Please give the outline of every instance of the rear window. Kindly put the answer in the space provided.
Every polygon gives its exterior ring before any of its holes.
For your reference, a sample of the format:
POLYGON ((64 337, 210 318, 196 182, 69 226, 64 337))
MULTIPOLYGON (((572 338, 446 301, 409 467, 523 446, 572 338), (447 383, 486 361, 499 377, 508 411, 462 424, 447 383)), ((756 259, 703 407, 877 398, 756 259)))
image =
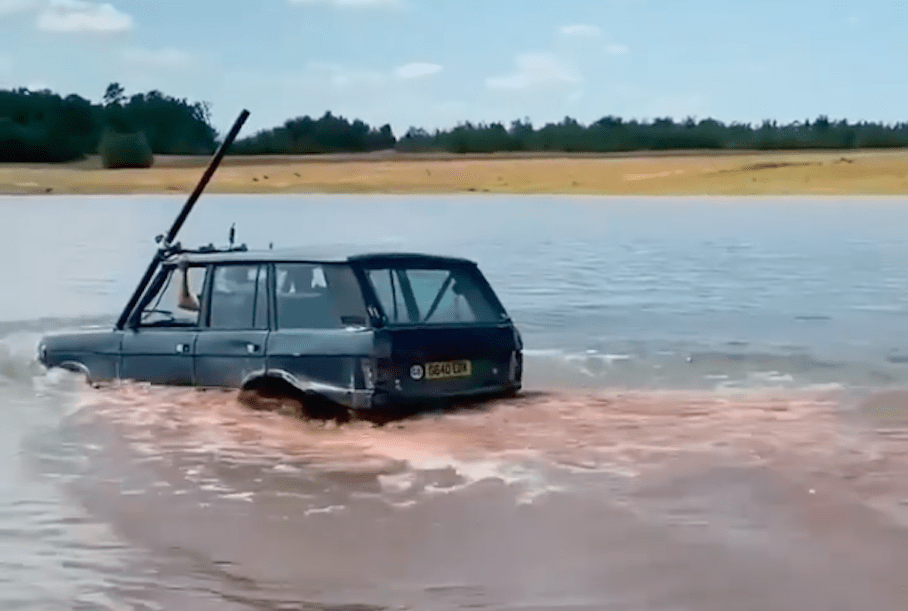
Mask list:
POLYGON ((500 319, 500 313, 483 292, 483 284, 476 271, 470 268, 456 266, 427 268, 417 267, 387 267, 366 269, 366 274, 378 297, 389 323, 408 324, 495 323, 500 319))
POLYGON ((350 326, 363 326, 367 324, 366 309, 358 282, 352 270, 348 266, 294 263, 290 264, 277 264, 275 268, 277 319, 277 327, 287 329, 321 329, 342 328, 350 326))

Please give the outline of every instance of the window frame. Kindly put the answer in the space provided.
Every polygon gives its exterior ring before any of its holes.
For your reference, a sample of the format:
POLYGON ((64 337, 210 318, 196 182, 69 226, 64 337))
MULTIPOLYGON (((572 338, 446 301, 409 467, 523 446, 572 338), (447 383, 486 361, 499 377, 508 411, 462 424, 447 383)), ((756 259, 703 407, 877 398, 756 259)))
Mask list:
MULTIPOLYGON (((203 304, 202 308, 204 319, 200 323, 199 328, 203 330, 231 332, 258 332, 274 330, 275 311, 274 292, 274 267, 272 263, 261 261, 227 261, 207 264, 208 270, 203 291, 203 304), (259 276, 264 268, 267 274, 265 284, 266 294, 264 300, 267 311, 264 327, 256 327, 252 326, 235 328, 230 329, 211 325, 211 306, 213 294, 214 277, 217 269, 227 267, 257 267, 259 276)), ((257 276, 255 281, 256 287, 253 303, 253 313, 252 324, 254 324, 258 299, 259 281, 257 276)))
MULTIPOLYGON (((368 291, 371 287, 364 283, 360 268, 348 262, 323 261, 315 260, 282 260, 271 262, 271 330, 276 331, 288 332, 301 331, 343 331, 348 327, 339 319, 337 327, 320 327, 316 326, 296 327, 280 327, 277 283, 279 266, 306 265, 322 268, 326 275, 329 268, 348 269, 351 273, 353 282, 363 305, 364 323, 365 328, 375 328, 376 312, 372 306, 372 300, 368 291)), ((336 308, 334 289, 329 284, 328 295, 332 309, 336 308)))
MULTIPOLYGON (((457 262, 440 264, 434 261, 382 261, 373 263, 361 263, 354 266, 363 288, 364 294, 367 298, 367 305, 370 309, 374 308, 380 319, 376 325, 398 328, 417 328, 472 327, 504 324, 510 320, 503 305, 478 267, 468 263, 457 262), (388 270, 441 270, 453 273, 458 272, 464 273, 475 286, 483 299, 487 302, 488 306, 498 317, 494 320, 432 322, 419 320, 413 322, 409 312, 404 312, 407 320, 394 322, 385 310, 384 305, 370 277, 370 272, 388 270)), ((410 298, 416 299, 408 282, 406 289, 410 298)))
MULTIPOLYGON (((211 264, 205 263, 188 265, 188 269, 201 269, 204 276, 201 288, 203 292, 198 296, 200 308, 194 325, 177 324, 143 324, 141 320, 142 314, 149 305, 156 299, 163 296, 163 292, 169 287, 169 282, 175 281, 180 282, 178 265, 174 263, 161 265, 128 319, 127 327, 136 330, 196 330, 203 328, 208 315, 206 295, 211 278, 210 270, 211 264)), ((178 309, 174 303, 174 310, 178 309)))

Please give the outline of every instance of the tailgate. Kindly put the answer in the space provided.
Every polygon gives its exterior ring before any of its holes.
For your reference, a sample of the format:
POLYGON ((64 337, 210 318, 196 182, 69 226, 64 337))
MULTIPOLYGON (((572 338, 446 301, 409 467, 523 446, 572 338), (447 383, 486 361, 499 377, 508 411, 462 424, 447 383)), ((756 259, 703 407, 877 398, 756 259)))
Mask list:
POLYGON ((475 392, 494 387, 506 387, 512 383, 512 362, 519 347, 513 327, 507 324, 496 325, 441 326, 383 329, 377 338, 377 342, 385 342, 390 349, 390 358, 381 359, 379 368, 384 370, 379 380, 384 385, 393 385, 395 391, 419 396, 436 397, 475 392))

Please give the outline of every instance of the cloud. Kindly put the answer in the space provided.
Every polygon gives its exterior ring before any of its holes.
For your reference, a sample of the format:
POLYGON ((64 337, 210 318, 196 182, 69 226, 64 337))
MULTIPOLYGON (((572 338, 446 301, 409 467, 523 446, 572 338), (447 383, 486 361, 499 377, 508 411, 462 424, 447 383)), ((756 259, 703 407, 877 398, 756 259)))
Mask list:
POLYGON ((431 63, 419 62, 414 62, 399 67, 395 70, 395 74, 400 78, 407 79, 420 78, 430 76, 439 72, 443 69, 441 65, 431 63))
POLYGON ((123 61, 130 66, 142 69, 180 70, 193 65, 195 58, 189 53, 173 48, 164 48, 156 50, 141 48, 131 48, 123 51, 122 56, 123 61))
POLYGON ((517 69, 515 73, 504 76, 486 78, 486 84, 489 89, 498 90, 527 90, 581 82, 582 78, 568 66, 551 53, 520 54, 516 59, 517 69))
POLYGON ((26 11, 34 8, 37 4, 37 0, 0 0, 0 15, 6 15, 26 11))
POLYGON ((626 45, 615 43, 606 46, 605 49, 606 53, 613 55, 623 55, 629 52, 629 49, 626 45))
POLYGON ((37 27, 41 30, 51 32, 86 32, 109 33, 126 31, 133 27, 132 17, 118 10, 108 3, 94 3, 83 0, 51 0, 49 4, 38 16, 37 27))
POLYGON ((564 35, 573 37, 594 38, 602 38, 603 34, 602 30, 598 26, 586 24, 575 24, 561 27, 560 32, 564 35))
POLYGON ((322 4, 325 5, 330 5, 338 7, 366 8, 375 7, 396 7, 401 4, 401 0, 288 0, 291 4, 310 5, 322 4))

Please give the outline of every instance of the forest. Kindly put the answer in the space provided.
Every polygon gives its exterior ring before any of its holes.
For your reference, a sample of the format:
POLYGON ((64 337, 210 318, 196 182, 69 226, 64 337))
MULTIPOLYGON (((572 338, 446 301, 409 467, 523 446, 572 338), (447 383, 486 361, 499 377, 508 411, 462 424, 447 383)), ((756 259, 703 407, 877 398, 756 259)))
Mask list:
MULTIPOLYGON (((390 125, 373 126, 326 112, 319 118, 300 116, 237 140, 229 153, 233 155, 263 155, 344 153, 378 151, 472 153, 521 152, 559 152, 588 153, 721 149, 759 150, 884 148, 908 147, 908 123, 889 124, 832 120, 825 116, 784 124, 769 120, 756 125, 736 122, 728 124, 712 119, 675 119, 627 120, 609 115, 586 125, 570 117, 536 127, 527 118, 506 124, 462 122, 452 128, 429 131, 415 126, 396 138, 390 125)), ((150 155, 209 155, 217 148, 219 135, 211 123, 210 104, 172 97, 158 91, 128 95, 118 83, 108 85, 99 104, 74 94, 64 96, 48 90, 34 91, 26 89, 0 90, 0 162, 67 162, 98 153, 106 139, 122 134, 137 134, 150 155)))

